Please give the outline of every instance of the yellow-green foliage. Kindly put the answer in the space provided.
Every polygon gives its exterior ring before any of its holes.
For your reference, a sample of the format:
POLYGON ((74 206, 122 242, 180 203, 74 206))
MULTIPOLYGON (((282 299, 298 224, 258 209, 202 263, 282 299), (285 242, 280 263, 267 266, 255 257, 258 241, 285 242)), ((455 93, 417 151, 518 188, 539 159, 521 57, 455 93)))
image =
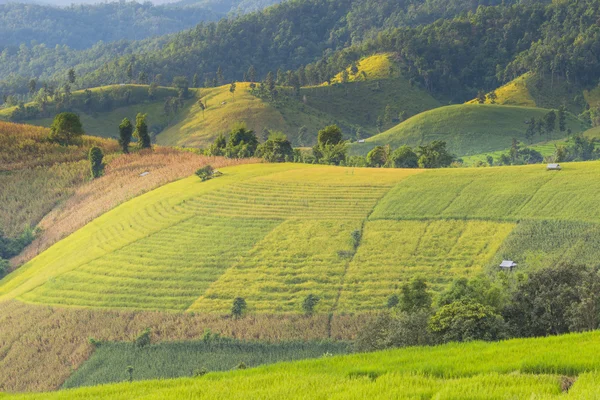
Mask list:
POLYGON ((13 395, 9 399, 139 399, 172 399, 189 398, 212 399, 316 399, 462 399, 594 399, 600 397, 600 348, 597 344, 600 337, 598 332, 531 339, 522 339, 493 343, 474 342, 423 348, 418 347, 270 365, 247 370, 208 374, 203 377, 115 384, 50 393, 13 395), (564 383, 574 380, 574 384, 570 387, 564 383))
MULTIPOLYGON (((530 74, 527 73, 502 86, 494 91, 496 95, 495 104, 530 107, 536 107, 535 99, 532 96, 528 87, 530 74)), ((478 104, 477 98, 468 102, 468 104, 478 104)), ((485 104, 491 104, 492 100, 487 96, 485 104)))
POLYGON ((331 311, 337 297, 341 280, 348 262, 347 258, 338 256, 338 251, 350 252, 352 248, 351 232, 360 228, 360 221, 346 222, 341 218, 336 221, 317 221, 289 220, 277 227, 244 258, 220 277, 190 309, 211 312, 228 312, 231 308, 231 299, 240 296, 248 301, 250 312, 302 312, 302 302, 309 293, 316 294, 321 298, 316 311, 331 311))
POLYGON ((416 276, 424 277, 434 291, 441 289, 447 284, 458 277, 471 277, 481 272, 495 253, 502 242, 512 229, 515 224, 480 221, 448 220, 413 221, 386 221, 380 220, 366 223, 361 244, 346 273, 345 283, 337 310, 341 312, 363 311, 377 309, 384 306, 387 298, 393 294, 399 294, 400 286, 416 276))
MULTIPOLYGON (((187 309, 224 272, 236 262, 245 263, 244 253, 278 224, 289 219, 337 221, 329 225, 325 222, 306 225, 290 232, 289 242, 293 242, 294 231, 300 240, 317 233, 324 238, 341 222, 339 241, 325 247, 330 252, 347 249, 351 229, 357 228, 379 200, 393 185, 409 175, 422 172, 417 170, 373 170, 287 164, 261 165, 225 168, 223 176, 203 183, 194 176, 162 187, 119 206, 52 247, 0 282, 0 298, 19 298, 32 302, 88 306, 145 308, 175 310, 187 309)), ((297 253, 285 246, 280 246, 272 237, 264 241, 269 247, 264 252, 287 252, 286 257, 301 259, 313 247, 301 243, 297 253)), ((246 260, 250 263, 261 247, 257 246, 246 260)), ((310 274, 318 275, 315 266, 308 265, 310 274)), ((315 260, 323 254, 314 246, 315 260)), ((257 258, 254 262, 258 268, 264 260, 257 258)), ((298 303, 299 293, 290 301, 298 303)), ((273 303, 271 310, 283 307, 273 303)), ((281 266, 274 257, 274 266, 281 266)), ((261 300, 258 296, 249 300, 261 300)), ((282 306, 287 310, 289 303, 282 306)))
MULTIPOLYGON (((380 134, 367 139, 365 143, 358 143, 351 146, 351 153, 366 154, 369 150, 378 145, 390 145, 393 149, 405 144, 413 146, 423 145, 435 140, 442 140, 447 142, 449 150, 458 156, 463 156, 505 149, 510 146, 513 137, 525 142, 525 134, 528 125, 524 123, 533 117, 537 120, 542 119, 549 110, 539 108, 493 105, 466 104, 442 107, 421 113, 380 134)), ((569 113, 567 119, 567 127, 574 133, 583 131, 588 128, 569 113)), ((554 132, 554 138, 566 136, 566 132, 554 132)), ((543 139, 547 140, 553 137, 545 134, 543 139)))
POLYGON ((600 139, 600 126, 596 126, 598 127, 594 127, 584 132, 583 135, 591 139, 595 138, 600 139))
MULTIPOLYGON (((348 82, 361 81, 365 80, 363 73, 364 71, 367 80, 386 79, 399 77, 400 76, 398 68, 395 62, 391 59, 392 55, 391 53, 379 53, 359 60, 356 64, 359 73, 353 74, 349 65, 346 69, 348 73, 348 82)), ((330 80, 333 83, 338 83, 342 82, 342 73, 340 72, 330 80)))
POLYGON ((583 95, 587 104, 591 107, 596 107, 600 106, 600 86, 598 86, 590 90, 585 90, 583 91, 583 95))

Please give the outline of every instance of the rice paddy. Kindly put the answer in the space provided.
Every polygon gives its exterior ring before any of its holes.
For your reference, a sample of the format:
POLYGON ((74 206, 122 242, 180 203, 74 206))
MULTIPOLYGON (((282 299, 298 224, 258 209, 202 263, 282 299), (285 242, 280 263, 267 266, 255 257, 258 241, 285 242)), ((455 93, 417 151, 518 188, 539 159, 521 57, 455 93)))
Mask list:
POLYGON ((513 228, 515 224, 480 221, 450 220, 408 221, 397 221, 377 220, 366 223, 361 245, 347 272, 338 310, 344 312, 368 311, 382 308, 390 295, 399 294, 400 286, 416 276, 425 278, 432 290, 440 290, 457 277, 472 277, 482 272, 503 241, 513 228))
POLYGON ((364 354, 328 357, 318 359, 276 364, 240 371, 210 373, 201 377, 114 384, 49 393, 14 395, 8 399, 116 399, 203 398, 236 399, 242 397, 252 399, 343 399, 388 398, 411 399, 419 398, 436 399, 598 399, 600 391, 598 370, 600 366, 599 332, 543 338, 514 340, 492 343, 475 342, 424 348, 417 347, 364 354))
POLYGON ((364 313, 382 309, 388 296, 397 293, 401 285, 417 275, 426 279, 432 292, 443 290, 455 277, 472 277, 494 266, 503 258, 514 259, 525 269, 563 262, 593 263, 600 251, 596 231, 600 218, 595 203, 600 191, 598 162, 565 164, 562 172, 549 172, 539 165, 504 168, 424 170, 366 169, 286 164, 223 167, 224 176, 203 183, 193 176, 159 188, 120 205, 58 243, 0 282, 0 299, 17 299, 31 303, 91 307, 229 314, 234 297, 245 298, 249 314, 302 314, 302 301, 310 294, 320 297, 315 312, 322 314, 364 313))

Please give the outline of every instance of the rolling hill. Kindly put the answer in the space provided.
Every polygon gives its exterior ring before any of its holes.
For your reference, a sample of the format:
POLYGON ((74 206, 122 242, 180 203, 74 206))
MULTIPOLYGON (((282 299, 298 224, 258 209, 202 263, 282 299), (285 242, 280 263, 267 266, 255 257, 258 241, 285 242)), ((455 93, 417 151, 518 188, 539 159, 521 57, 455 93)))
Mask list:
MULTIPOLYGON (((549 110, 539 108, 511 106, 469 104, 442 107, 421 113, 380 134, 367 139, 365 143, 356 143, 351 146, 350 151, 354 154, 365 154, 377 145, 389 145, 393 148, 406 144, 412 146, 426 144, 434 140, 442 140, 447 142, 449 150, 458 156, 465 156, 492 151, 503 150, 510 146, 513 137, 525 142, 526 122, 533 117, 538 120, 544 116, 549 110)), ((567 116, 567 127, 573 133, 582 132, 587 129, 586 125, 572 115, 567 116)), ((566 137, 567 132, 555 132, 553 138, 566 137)), ((546 141, 550 138, 545 134, 545 138, 535 137, 534 141, 546 141)))
MULTIPOLYGON (((527 73, 520 76, 495 90, 496 97, 495 104, 547 108, 557 108, 563 105, 574 114, 578 115, 588 107, 597 107, 600 103, 600 86, 589 88, 585 88, 576 83, 567 81, 563 78, 557 77, 553 79, 550 77, 543 77, 533 73, 527 73)), ((468 102, 468 104, 476 104, 477 100, 475 99, 468 102)), ((493 100, 487 97, 486 104, 490 104, 493 100)))
POLYGON ((41 399, 55 400, 79 398, 114 399, 214 398, 225 399, 237 399, 241 397, 253 399, 298 399, 317 398, 340 399, 413 399, 417 398, 440 399, 546 399, 592 399, 600 396, 599 376, 600 358, 597 343, 600 335, 596 332, 555 337, 513 340, 496 343, 476 342, 425 348, 417 347, 373 353, 331 357, 265 366, 243 371, 215 372, 200 377, 115 384, 40 394, 18 394, 5 397, 12 400, 41 399))

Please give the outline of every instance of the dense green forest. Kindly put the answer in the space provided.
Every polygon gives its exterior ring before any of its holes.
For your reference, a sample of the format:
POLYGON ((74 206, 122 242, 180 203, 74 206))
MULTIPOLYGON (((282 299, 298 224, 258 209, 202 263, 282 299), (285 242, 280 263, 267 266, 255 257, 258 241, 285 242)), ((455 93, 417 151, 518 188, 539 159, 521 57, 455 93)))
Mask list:
POLYGON ((82 49, 90 47, 101 41, 106 43, 122 40, 137 40, 177 32, 194 26, 202 21, 215 21, 232 13, 241 14, 257 10, 278 2, 278 0, 205 0, 203 1, 185 1, 163 5, 154 5, 149 2, 120 2, 100 3, 91 5, 75 4, 62 8, 47 5, 15 3, 0 5, 0 29, 1 45, 10 50, 10 46, 28 45, 34 43, 48 46, 65 45, 73 49, 82 49))
POLYGON ((76 86, 80 88, 135 81, 141 73, 151 79, 158 75, 168 82, 176 76, 185 75, 190 81, 196 74, 198 83, 221 84, 235 80, 261 80, 270 72, 296 70, 300 85, 319 84, 331 78, 361 57, 378 52, 394 52, 405 75, 429 91, 453 102, 469 100, 482 90, 489 91, 527 71, 537 72, 552 81, 558 78, 584 86, 594 86, 600 76, 600 29, 597 25, 600 4, 592 0, 573 2, 518 2, 473 1, 407 0, 398 2, 367 0, 293 0, 240 17, 200 23, 195 28, 170 36, 136 42, 124 41, 97 45, 81 52, 64 47, 22 46, 14 55, 5 50, 1 56, 0 78, 5 79, 0 91, 22 93, 29 77, 63 81, 67 67, 74 65, 79 79, 76 86))
MULTIPOLYGON (((264 76, 269 70, 294 69, 370 37, 375 37, 380 30, 395 26, 411 26, 432 22, 440 18, 451 18, 463 12, 475 10, 479 5, 498 4, 500 0, 405 0, 400 2, 365 0, 292 0, 262 11, 235 18, 223 19, 217 22, 201 23, 194 28, 175 35, 137 41, 120 41, 109 43, 97 43, 91 48, 79 51, 65 45, 53 47, 39 44, 24 44, 19 47, 0 48, 0 93, 26 93, 26 85, 30 78, 59 82, 64 80, 67 69, 74 66, 79 76, 86 76, 79 87, 90 87, 110 83, 127 82, 127 67, 132 63, 137 75, 142 70, 149 76, 160 74, 170 81, 174 76, 199 74, 204 79, 213 78, 220 66, 226 80, 240 80, 252 64, 258 76, 264 76)), ((324 77, 335 72, 333 68, 327 68, 324 77)), ((249 3, 243 1, 238 7, 249 3)))

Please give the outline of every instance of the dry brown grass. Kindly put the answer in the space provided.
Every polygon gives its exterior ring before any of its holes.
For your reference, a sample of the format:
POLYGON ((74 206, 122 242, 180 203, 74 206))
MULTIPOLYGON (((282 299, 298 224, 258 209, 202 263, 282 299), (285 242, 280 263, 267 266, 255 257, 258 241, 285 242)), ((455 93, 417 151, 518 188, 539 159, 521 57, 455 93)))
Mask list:
POLYGON ((29 125, 11 123, 0 121, 0 171, 6 171, 43 166, 49 166, 60 163, 73 162, 79 161, 87 158, 89 150, 92 146, 97 146, 102 148, 105 154, 117 152, 119 144, 114 140, 105 139, 88 136, 83 136, 81 145, 75 146, 63 146, 46 140, 50 129, 29 125))
MULTIPOLYGON (((236 320, 228 316, 155 312, 115 311, 69 308, 59 308, 26 304, 16 301, 0 303, 0 382, 0 391, 37 391, 57 389, 75 369, 79 367, 92 353, 94 347, 87 341, 91 337, 100 340, 131 340, 147 327, 151 328, 153 341, 186 340, 200 339, 207 328, 226 336, 244 340, 266 340, 271 341, 324 339, 328 334, 328 315, 308 317, 300 315, 252 315, 236 320)), ((352 339, 355 331, 332 332, 332 336, 341 339, 352 339)), ((357 317, 343 316, 343 326, 348 327, 356 324, 350 322, 357 317)))
POLYGON ((74 194, 56 207, 40 221, 39 226, 42 230, 38 238, 19 255, 12 260, 13 267, 29 260, 58 241, 80 228, 95 218, 124 202, 167 183, 192 175, 200 167, 209 164, 216 168, 242 164, 261 162, 257 159, 229 159, 221 157, 208 157, 185 151, 158 146, 154 151, 147 151, 118 156, 108 163, 103 177, 86 183, 76 189, 74 194), (149 172, 148 176, 140 177, 141 172, 149 172))

